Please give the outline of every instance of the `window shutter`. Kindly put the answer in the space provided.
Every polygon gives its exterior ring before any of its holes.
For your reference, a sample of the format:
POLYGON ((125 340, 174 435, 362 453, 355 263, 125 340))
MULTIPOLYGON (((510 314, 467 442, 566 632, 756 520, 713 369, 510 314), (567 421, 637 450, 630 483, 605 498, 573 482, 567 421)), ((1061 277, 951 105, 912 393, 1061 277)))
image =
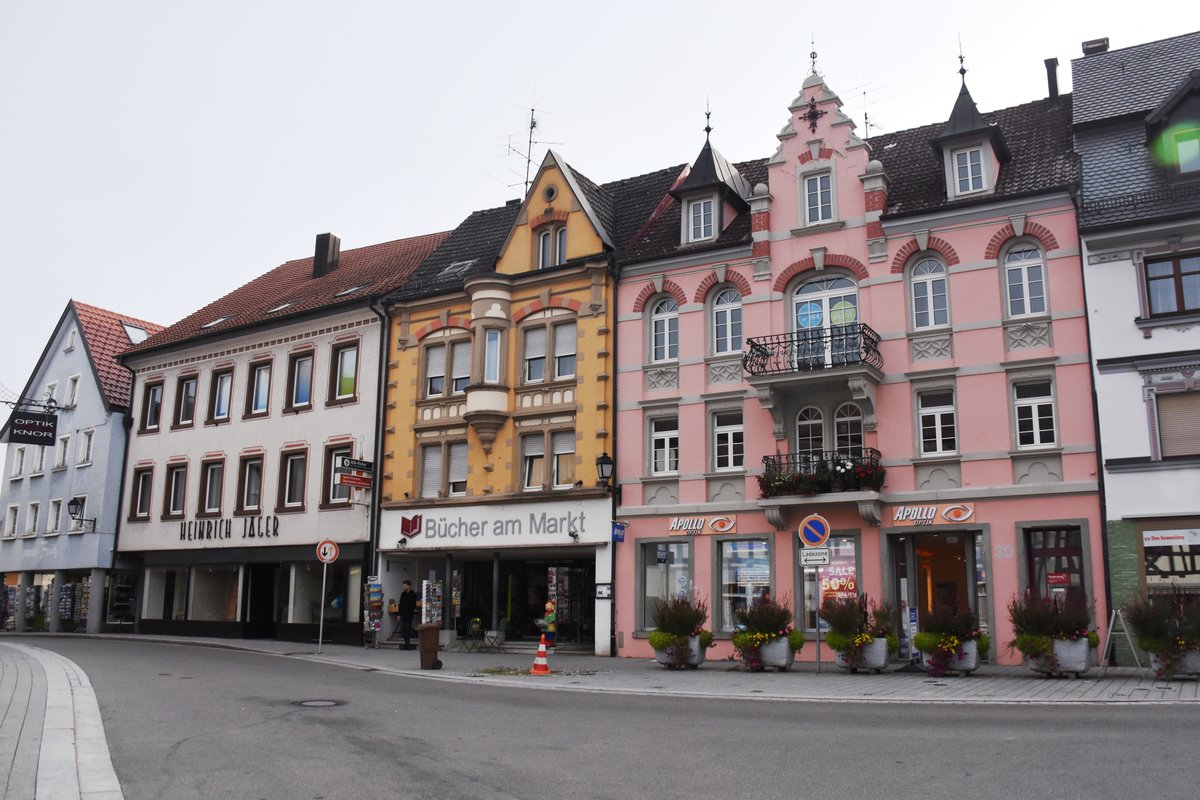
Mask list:
POLYGON ((575 322, 559 325, 554 328, 555 356, 574 355, 576 351, 577 327, 575 322))
POLYGON ((426 446, 423 450, 422 483, 422 497, 437 497, 442 485, 442 449, 440 445, 426 446))
POLYGON ((1160 443, 1162 456, 1183 456, 1200 454, 1200 391, 1156 394, 1156 399, 1158 410, 1160 443))
POLYGON ((571 453, 575 452, 575 435, 574 431, 559 431, 552 434, 552 448, 555 455, 571 453))
POLYGON ((445 345, 437 345, 429 348, 427 352, 427 376, 445 376, 445 345))
POLYGON ((527 330, 525 334, 525 360, 545 357, 546 353, 547 333, 545 327, 538 327, 527 330))
POLYGON ((467 463, 468 447, 466 443, 454 443, 449 446, 449 467, 448 482, 452 484, 458 482, 465 482, 467 478, 467 463))
POLYGON ((470 375, 470 365, 471 357, 470 344, 467 342, 460 342, 453 345, 452 363, 453 377, 457 378, 462 377, 467 379, 470 375))
POLYGON ((539 434, 525 436, 522 441, 522 451, 524 456, 543 456, 545 453, 545 440, 543 435, 539 434))

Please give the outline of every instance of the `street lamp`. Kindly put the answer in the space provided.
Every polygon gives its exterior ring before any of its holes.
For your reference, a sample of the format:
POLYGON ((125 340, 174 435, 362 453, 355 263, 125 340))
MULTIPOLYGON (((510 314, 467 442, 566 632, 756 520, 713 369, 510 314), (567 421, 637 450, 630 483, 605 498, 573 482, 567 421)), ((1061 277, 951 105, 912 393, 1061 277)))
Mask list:
POLYGON ((596 458, 596 467, 599 481, 610 494, 615 497, 619 504, 621 500, 621 486, 613 484, 614 474, 614 460, 605 452, 596 458))
POLYGON ((67 507, 68 515, 76 522, 82 526, 86 523, 90 523, 91 530, 95 530, 96 518, 86 518, 82 515, 85 513, 86 499, 79 497, 74 497, 68 502, 67 507))

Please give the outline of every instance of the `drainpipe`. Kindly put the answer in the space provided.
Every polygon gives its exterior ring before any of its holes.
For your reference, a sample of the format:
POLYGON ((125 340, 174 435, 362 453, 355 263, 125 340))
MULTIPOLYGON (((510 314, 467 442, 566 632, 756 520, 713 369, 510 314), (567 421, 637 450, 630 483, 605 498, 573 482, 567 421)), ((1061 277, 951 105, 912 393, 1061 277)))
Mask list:
MULTIPOLYGON (((123 417, 121 424, 124 435, 123 450, 117 497, 117 512, 115 517, 113 541, 107 573, 110 580, 116 567, 119 548, 119 536, 122 528, 121 511, 122 500, 125 496, 125 480, 133 423, 133 402, 134 382, 131 380, 128 412, 123 417)), ((134 598, 144 597, 141 583, 144 571, 139 569, 136 577, 134 598)), ((87 628, 89 633, 94 632, 91 622, 94 594, 96 590, 94 585, 89 589, 93 597, 89 599, 89 621, 87 628)), ((133 609, 135 633, 139 632, 140 622, 140 609, 135 606, 133 609)), ((99 633, 106 617, 102 616, 95 632, 99 633)), ((107 614, 102 602, 100 608, 102 614, 107 614)), ((101 590, 101 598, 105 598, 105 593, 101 590)))
POLYGON ((390 340, 390 318, 384 309, 379 298, 373 298, 369 305, 370 310, 380 319, 378 386, 377 390, 375 424, 375 439, 373 447, 373 462, 375 466, 373 474, 373 484, 369 512, 369 538, 367 556, 367 562, 372 565, 373 574, 380 575, 383 567, 378 561, 379 538, 381 523, 381 483, 383 475, 383 446, 384 416, 386 408, 386 393, 388 369, 388 344, 390 340))
MULTIPOLYGON (((611 428, 612 454, 615 462, 618 454, 616 417, 617 409, 617 387, 619 375, 619 337, 617 329, 617 299, 619 283, 619 268, 615 262, 615 257, 610 257, 609 275, 613 283, 612 292, 612 301, 605 312, 613 319, 610 328, 612 359, 611 377, 612 395, 611 415, 612 423, 611 428)), ((618 543, 612 539, 610 523, 610 577, 612 588, 612 597, 610 601, 610 657, 617 657, 617 644, 616 613, 618 593, 616 548, 618 543)), ((611 522, 617 519, 617 489, 619 477, 618 470, 614 462, 612 485, 610 493, 611 511, 611 522)))

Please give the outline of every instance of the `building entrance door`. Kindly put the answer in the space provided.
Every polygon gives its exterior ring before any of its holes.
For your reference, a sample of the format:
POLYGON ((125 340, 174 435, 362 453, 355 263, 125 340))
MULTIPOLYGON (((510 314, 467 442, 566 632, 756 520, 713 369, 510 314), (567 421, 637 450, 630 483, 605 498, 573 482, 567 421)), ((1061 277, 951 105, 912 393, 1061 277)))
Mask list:
POLYGON ((275 610, 277 606, 276 599, 276 579, 278 568, 275 564, 250 564, 244 568, 243 605, 243 638, 275 638, 277 634, 275 610))
POLYGON ((914 617, 917 630, 924 630, 935 609, 942 605, 960 609, 968 608, 978 613, 978 593, 976 563, 976 535, 972 532, 910 534, 892 537, 891 553, 894 570, 895 602, 901 616, 901 626, 906 648, 914 617))

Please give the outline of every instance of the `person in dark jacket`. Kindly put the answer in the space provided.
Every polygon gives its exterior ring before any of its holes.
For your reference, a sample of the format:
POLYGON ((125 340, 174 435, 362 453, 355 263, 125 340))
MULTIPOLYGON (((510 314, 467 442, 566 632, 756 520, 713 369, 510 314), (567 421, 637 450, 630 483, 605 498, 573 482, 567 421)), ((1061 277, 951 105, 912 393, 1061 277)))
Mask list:
POLYGON ((402 591, 398 600, 398 611, 400 635, 403 639, 403 649, 408 650, 413 649, 411 641, 414 631, 414 617, 418 600, 418 594, 413 590, 411 581, 405 579, 402 583, 402 591))

